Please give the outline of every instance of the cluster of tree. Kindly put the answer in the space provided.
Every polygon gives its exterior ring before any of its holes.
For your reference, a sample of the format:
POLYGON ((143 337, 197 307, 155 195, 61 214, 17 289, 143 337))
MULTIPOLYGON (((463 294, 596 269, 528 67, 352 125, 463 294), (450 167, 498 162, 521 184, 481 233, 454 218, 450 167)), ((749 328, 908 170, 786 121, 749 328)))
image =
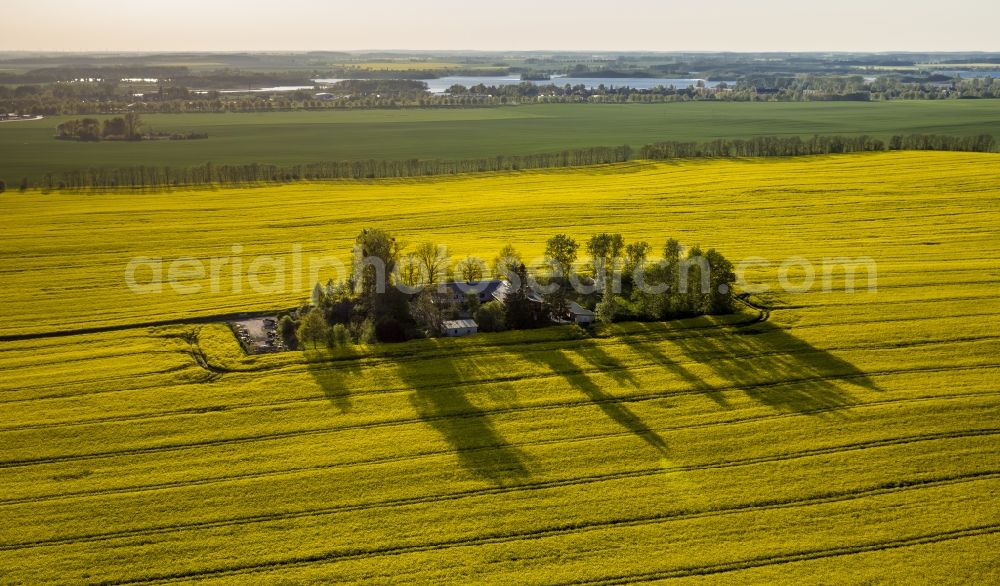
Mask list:
POLYGON ((139 115, 135 113, 128 113, 124 116, 104 120, 103 125, 98 119, 88 118, 67 121, 58 125, 56 138, 64 140, 95 141, 106 140, 130 140, 134 141, 143 139, 141 132, 142 123, 139 115))
POLYGON ((750 95, 757 94, 755 100, 780 101, 860 101, 962 99, 979 98, 1000 98, 1000 82, 990 77, 966 79, 934 74, 911 76, 894 74, 865 77, 858 75, 818 75, 810 74, 797 76, 777 75, 747 77, 739 81, 732 91, 743 99, 750 95))
POLYGON ((389 286, 400 253, 401 243, 382 229, 365 229, 356 237, 351 280, 340 284, 328 282, 325 287, 317 283, 310 303, 295 311, 279 317, 279 332, 288 347, 328 345, 332 347, 353 342, 364 344, 380 341, 401 341, 421 335, 410 313, 409 296, 398 288, 389 286))
POLYGON ((288 166, 255 163, 243 165, 214 165, 210 163, 194 167, 169 167, 139 166, 120 168, 92 168, 47 174, 42 187, 49 189, 124 188, 137 189, 210 184, 241 185, 329 179, 365 179, 394 178, 609 164, 639 159, 661 160, 678 158, 792 156, 891 150, 938 150, 988 152, 995 150, 997 141, 990 135, 966 136, 927 135, 893 136, 888 143, 865 135, 859 136, 815 136, 805 139, 798 137, 757 137, 750 139, 720 139, 708 142, 663 142, 646 145, 637 150, 625 145, 617 147, 596 147, 530 155, 500 155, 496 157, 464 160, 378 160, 322 162, 288 166))
POLYGON ((666 241, 662 259, 654 262, 649 258, 652 248, 646 241, 626 244, 621 234, 595 234, 584 245, 589 260, 578 268, 577 261, 582 248, 572 237, 561 233, 546 241, 545 264, 531 275, 520 255, 511 245, 504 246, 489 266, 484 260, 470 256, 455 263, 444 246, 428 241, 407 252, 407 246, 382 229, 364 229, 355 240, 351 278, 345 283, 316 284, 309 303, 279 318, 279 332, 288 348, 328 346, 335 347, 353 343, 392 342, 440 334, 444 320, 473 317, 483 333, 532 328, 571 321, 570 302, 593 308, 599 321, 607 323, 622 320, 656 320, 732 312, 735 277, 731 263, 713 248, 703 253, 698 246, 685 251, 675 239, 666 241), (507 282, 506 295, 482 304, 474 287, 488 276, 507 282), (450 292, 448 275, 453 273, 459 282, 473 287, 459 303, 450 292))
POLYGON ((124 116, 107 119, 102 122, 93 118, 87 118, 70 120, 58 125, 55 138, 61 140, 72 140, 89 142, 105 140, 120 141, 161 140, 185 140, 208 139, 207 133, 187 132, 158 132, 151 130, 142 131, 143 125, 138 113, 128 112, 124 116))
POLYGON ((416 80, 398 79, 347 79, 328 86, 324 91, 357 96, 386 95, 405 97, 417 97, 427 95, 428 87, 425 82, 416 80))
POLYGON ((644 240, 627 244, 619 233, 600 233, 592 236, 582 248, 570 235, 560 234, 548 240, 545 254, 549 276, 544 286, 546 302, 552 307, 553 315, 564 315, 569 300, 594 309, 597 320, 607 323, 622 320, 661 320, 700 315, 732 313, 733 307, 735 274, 731 263, 714 248, 704 252, 698 245, 685 250, 677 240, 669 239, 664 246, 662 258, 654 262, 649 257, 654 248, 644 240), (589 258, 581 275, 573 270, 581 248, 589 258))

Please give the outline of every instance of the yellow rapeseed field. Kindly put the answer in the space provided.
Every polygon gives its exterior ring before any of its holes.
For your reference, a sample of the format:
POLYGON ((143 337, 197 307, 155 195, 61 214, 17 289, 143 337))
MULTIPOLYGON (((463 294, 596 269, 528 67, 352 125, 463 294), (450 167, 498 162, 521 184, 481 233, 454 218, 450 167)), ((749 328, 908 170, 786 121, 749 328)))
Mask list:
POLYGON ((1000 155, 895 152, 777 160, 635 163, 607 167, 370 183, 340 182, 147 194, 4 194, 0 314, 0 582, 118 583, 203 580, 238 583, 285 580, 469 583, 613 583, 665 579, 695 583, 1000 581, 1000 300, 1000 155), (454 255, 490 258, 508 241, 531 259, 557 231, 580 238, 609 230, 662 247, 666 237, 717 248, 735 262, 751 256, 769 260, 746 275, 773 288, 753 298, 772 309, 764 322, 756 312, 650 324, 626 323, 585 331, 574 326, 367 347, 245 356, 224 324, 141 324, 292 306, 308 298, 309 278, 294 286, 293 256, 339 255, 345 262, 353 237, 365 226, 381 226, 412 245, 429 239, 449 246, 454 255), (284 289, 263 295, 227 277, 214 293, 208 276, 185 280, 201 291, 134 294, 125 284, 125 267, 132 258, 229 257, 248 264, 260 254, 286 264, 263 270, 262 280, 287 279, 284 289), (877 290, 844 291, 845 275, 833 274, 833 291, 788 292, 776 288, 781 261, 865 256, 877 263, 877 290), (53 335, 86 328, 113 328, 108 331, 53 335))

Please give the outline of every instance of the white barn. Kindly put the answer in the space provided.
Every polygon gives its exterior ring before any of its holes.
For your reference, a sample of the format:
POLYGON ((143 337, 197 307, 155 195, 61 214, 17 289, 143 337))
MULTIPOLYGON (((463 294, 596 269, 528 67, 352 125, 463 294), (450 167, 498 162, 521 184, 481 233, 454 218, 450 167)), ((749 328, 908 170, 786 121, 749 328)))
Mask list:
POLYGON ((478 333, 478 325, 473 319, 463 319, 459 320, 447 320, 442 322, 442 333, 446 336, 453 337, 470 335, 478 333))

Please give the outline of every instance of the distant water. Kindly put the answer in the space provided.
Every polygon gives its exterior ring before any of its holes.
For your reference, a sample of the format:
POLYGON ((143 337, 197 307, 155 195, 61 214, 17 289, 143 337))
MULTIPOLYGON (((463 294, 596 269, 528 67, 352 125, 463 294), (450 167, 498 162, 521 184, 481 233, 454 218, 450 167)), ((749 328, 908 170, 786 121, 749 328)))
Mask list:
MULTIPOLYGON (((453 85, 458 84, 469 87, 482 83, 488 86, 516 85, 522 82, 519 76, 449 76, 440 78, 413 80, 423 82, 427 84, 430 92, 437 94, 442 94, 453 85)), ((347 81, 347 79, 331 78, 321 78, 311 80, 318 84, 333 84, 342 81, 347 81)), ((533 82, 536 83, 545 83, 543 82, 533 82)))
MULTIPOLYGON (((554 77, 548 82, 540 82, 561 85, 567 84, 574 85, 582 84, 590 88, 595 88, 602 84, 608 87, 629 87, 633 89, 651 89, 659 86, 668 87, 672 86, 679 89, 697 86, 699 81, 703 82, 705 87, 712 88, 718 86, 723 81, 711 81, 695 78, 578 78, 560 76, 554 77)), ((724 81, 730 86, 735 85, 736 81, 724 81)))
MULTIPOLYGON (((705 86, 710 88, 718 85, 723 82, 701 80, 694 78, 576 78, 557 76, 549 80, 532 80, 528 82, 538 85, 584 85, 590 89, 603 85, 618 88, 626 86, 635 89, 650 89, 658 86, 673 87, 680 89, 696 86, 699 81, 704 81, 705 86)), ((487 86, 517 85, 523 82, 519 76, 447 76, 442 78, 418 80, 425 82, 432 93, 441 94, 453 85, 457 84, 469 87, 480 84, 487 86)), ((335 83, 343 79, 315 79, 314 82, 322 84, 335 83)), ((727 81, 728 85, 734 85, 735 81, 727 81)))
POLYGON ((946 70, 934 71, 935 74, 946 75, 952 77, 957 77, 965 79, 990 77, 995 78, 1000 78, 1000 70, 987 70, 975 69, 973 70, 946 70))
MULTIPOLYGON (((308 90, 312 90, 315 86, 310 85, 308 86, 279 86, 264 88, 256 88, 248 91, 255 92, 280 92, 285 91, 308 90)), ((223 90, 219 93, 238 93, 249 90, 223 90)))
MULTIPOLYGON (((531 80, 527 82, 538 85, 583 85, 592 90, 602 85, 609 88, 628 87, 634 89, 651 89, 659 86, 683 89, 696 86, 700 80, 706 87, 713 88, 724 82, 703 80, 696 78, 578 78, 562 76, 555 76, 548 80, 531 80)), ((491 86, 516 85, 522 83, 520 76, 448 76, 439 78, 418 80, 427 84, 430 92, 436 94, 443 94, 447 89, 456 84, 462 85, 468 88, 480 84, 491 86)), ((315 86, 278 86, 265 88, 220 90, 221 93, 270 92, 305 90, 312 90, 315 86)), ((347 80, 336 78, 323 78, 311 80, 321 86, 347 80)), ((207 90, 201 90, 194 93, 205 94, 207 90)), ((730 85, 735 85, 736 81, 726 81, 730 85)))
POLYGON ((267 92, 281 92, 301 90, 313 90, 315 86, 311 85, 307 86, 278 86, 265 88, 243 89, 208 90, 196 90, 192 92, 201 95, 210 93, 210 91, 217 91, 222 94, 250 93, 267 92))

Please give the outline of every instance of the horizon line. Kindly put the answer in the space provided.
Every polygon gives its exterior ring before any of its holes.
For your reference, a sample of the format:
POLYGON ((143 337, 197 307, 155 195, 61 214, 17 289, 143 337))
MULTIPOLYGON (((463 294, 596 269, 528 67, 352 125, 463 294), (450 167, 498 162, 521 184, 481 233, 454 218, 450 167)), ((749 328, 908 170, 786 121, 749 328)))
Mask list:
POLYGON ((865 50, 829 49, 804 49, 734 50, 712 49, 594 49, 578 48, 556 49, 412 49, 400 48, 388 49, 384 48, 358 49, 153 49, 147 50, 125 49, 77 49, 69 50, 37 49, 0 49, 0 53, 46 53, 69 54, 99 54, 103 53, 124 54, 167 54, 190 53, 213 54, 251 53, 359 53, 428 53, 432 54, 447 53, 630 53, 657 54, 758 54, 779 53, 799 54, 822 53, 845 54, 916 54, 925 53, 952 54, 979 53, 1000 55, 1000 50, 972 49, 963 50, 955 49, 940 50, 930 49, 865 50))

